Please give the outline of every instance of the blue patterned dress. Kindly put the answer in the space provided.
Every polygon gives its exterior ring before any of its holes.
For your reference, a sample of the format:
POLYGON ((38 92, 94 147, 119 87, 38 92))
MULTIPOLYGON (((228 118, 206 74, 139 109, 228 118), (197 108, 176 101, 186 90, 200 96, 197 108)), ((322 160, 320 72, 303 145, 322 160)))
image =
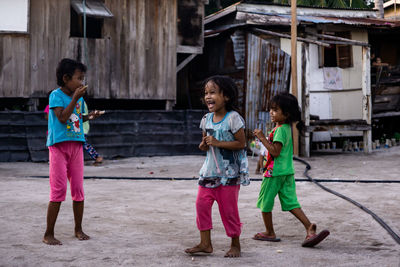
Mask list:
MULTIPOLYGON (((248 173, 248 162, 246 149, 236 150, 232 150, 215 147, 210 146, 204 163, 200 171, 199 185, 209 188, 215 188, 222 184, 223 185, 248 185, 250 181, 248 173)), ((206 134, 215 138, 220 141, 235 141, 234 134, 245 126, 243 118, 235 111, 229 111, 221 121, 217 123, 212 122, 214 113, 208 113, 201 119, 200 127, 206 134)))

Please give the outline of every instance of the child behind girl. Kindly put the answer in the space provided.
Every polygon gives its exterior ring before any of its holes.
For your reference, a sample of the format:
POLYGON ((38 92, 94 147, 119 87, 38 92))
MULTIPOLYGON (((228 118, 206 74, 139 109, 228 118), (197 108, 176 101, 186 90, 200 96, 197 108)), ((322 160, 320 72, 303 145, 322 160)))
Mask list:
POLYGON ((88 108, 86 103, 84 100, 84 108, 85 112, 83 114, 84 117, 88 117, 86 118, 88 119, 83 121, 83 126, 85 138, 85 143, 83 144, 83 148, 91 158, 96 161, 92 164, 95 166, 102 164, 103 160, 103 158, 89 142, 88 144, 87 138, 88 132, 89 134, 90 126, 89 121, 95 118, 96 117, 100 116, 105 112, 96 110, 91 113, 95 115, 89 116, 88 108))
POLYGON ((50 245, 61 245, 62 243, 54 237, 54 229, 61 203, 65 200, 67 188, 67 179, 69 180, 72 199, 73 201, 73 210, 75 222, 75 236, 80 240, 86 240, 90 237, 84 233, 82 229, 82 220, 84 208, 83 169, 84 163, 82 146, 85 141, 84 133, 82 125, 83 119, 82 113, 84 108, 82 96, 86 93, 86 86, 83 86, 84 77, 86 70, 86 66, 72 59, 62 59, 59 63, 56 71, 57 83, 60 87, 54 90, 50 95, 49 103, 48 130, 47 145, 49 149, 49 163, 50 201, 48 205, 47 218, 47 227, 43 238, 43 242, 50 245))
MULTIPOLYGON (((270 133, 268 140, 260 129, 254 130, 254 135, 261 141, 268 151, 267 161, 265 167, 264 177, 262 183, 257 203, 257 207, 261 209, 266 231, 258 233, 252 239, 265 241, 277 242, 281 240, 275 236, 272 220, 272 211, 274 204, 274 199, 278 193, 281 205, 283 211, 290 211, 304 226, 307 232, 305 241, 301 245, 305 247, 312 247, 316 245, 329 235, 329 230, 324 230, 316 235, 316 224, 310 222, 302 210, 297 199, 294 176, 293 153, 293 147, 291 129, 290 123, 301 121, 301 114, 297 99, 292 95, 288 93, 282 93, 273 97, 271 102, 270 111, 271 120, 277 125, 270 133)), ((302 123, 298 123, 297 128, 301 129, 302 123)))
POLYGON ((204 91, 205 90, 204 101, 210 112, 203 117, 200 124, 203 134, 202 140, 198 148, 208 152, 204 163, 200 171, 199 185, 196 206, 197 216, 196 218, 197 226, 200 232, 200 243, 196 246, 186 249, 185 252, 191 254, 200 252, 207 253, 213 253, 211 238, 212 220, 211 216, 213 202, 217 201, 221 217, 227 236, 231 237, 231 247, 224 257, 239 257, 241 249, 239 239, 241 232, 241 223, 238 210, 238 199, 240 184, 249 185, 248 170, 248 164, 245 147, 246 143, 244 129, 244 120, 235 110, 237 99, 237 88, 233 80, 228 77, 220 76, 213 76, 205 81, 204 91))

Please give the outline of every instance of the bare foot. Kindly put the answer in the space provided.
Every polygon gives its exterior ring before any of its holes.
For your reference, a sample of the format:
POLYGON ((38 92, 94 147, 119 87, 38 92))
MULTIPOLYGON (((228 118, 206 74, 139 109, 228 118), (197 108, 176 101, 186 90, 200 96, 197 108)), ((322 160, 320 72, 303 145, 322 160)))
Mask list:
POLYGON ((240 244, 239 237, 233 237, 231 242, 231 246, 229 251, 226 253, 224 257, 240 257, 241 255, 241 249, 240 244))
POLYGON ((241 255, 240 247, 232 246, 231 246, 230 250, 226 253, 224 257, 240 257, 241 255))
POLYGON ((213 252, 213 250, 212 245, 205 246, 200 244, 194 247, 185 249, 185 252, 189 254, 202 253, 208 253, 208 254, 213 252))
POLYGON ((45 235, 43 238, 43 243, 50 245, 62 245, 62 243, 52 235, 45 235))
POLYGON ((90 236, 86 235, 83 231, 79 230, 81 231, 77 231, 76 230, 75 235, 78 239, 79 240, 89 240, 90 238, 90 236))
POLYGON ((315 234, 316 234, 316 228, 317 228, 316 224, 312 223, 307 230, 307 236, 311 236, 315 234))
POLYGON ((94 166, 98 166, 102 164, 103 162, 103 157, 99 156, 99 158, 98 156, 93 164, 94 166))

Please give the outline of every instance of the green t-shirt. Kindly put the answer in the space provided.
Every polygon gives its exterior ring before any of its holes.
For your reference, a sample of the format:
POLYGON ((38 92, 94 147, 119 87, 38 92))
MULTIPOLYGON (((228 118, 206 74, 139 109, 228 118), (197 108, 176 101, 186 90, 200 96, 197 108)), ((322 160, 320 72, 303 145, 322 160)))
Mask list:
POLYGON ((293 144, 292 139, 291 128, 289 124, 285 124, 275 127, 272 131, 269 137, 269 141, 273 143, 276 142, 280 142, 282 145, 282 149, 278 157, 274 158, 268 152, 267 161, 268 168, 263 177, 280 176, 294 174, 293 155, 293 144))

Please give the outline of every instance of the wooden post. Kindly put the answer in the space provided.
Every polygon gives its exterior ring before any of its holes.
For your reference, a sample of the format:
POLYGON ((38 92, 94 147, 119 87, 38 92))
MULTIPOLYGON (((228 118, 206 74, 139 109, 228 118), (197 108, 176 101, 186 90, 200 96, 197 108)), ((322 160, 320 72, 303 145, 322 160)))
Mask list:
MULTIPOLYGON (((298 97, 297 84, 297 1, 295 0, 291 0, 291 76, 292 92, 291 92, 297 99, 298 97)), ((298 131, 296 127, 292 127, 293 135, 293 143, 294 149, 293 151, 294 155, 298 156, 299 152, 299 136, 298 131)))
MULTIPOLYGON (((362 84, 363 100, 362 113, 363 111, 362 117, 367 123, 367 124, 371 126, 372 109, 371 96, 371 92, 370 59, 370 47, 362 46, 362 84)), ((363 147, 365 153, 370 153, 372 150, 372 133, 371 129, 369 130, 363 131, 363 147)))

